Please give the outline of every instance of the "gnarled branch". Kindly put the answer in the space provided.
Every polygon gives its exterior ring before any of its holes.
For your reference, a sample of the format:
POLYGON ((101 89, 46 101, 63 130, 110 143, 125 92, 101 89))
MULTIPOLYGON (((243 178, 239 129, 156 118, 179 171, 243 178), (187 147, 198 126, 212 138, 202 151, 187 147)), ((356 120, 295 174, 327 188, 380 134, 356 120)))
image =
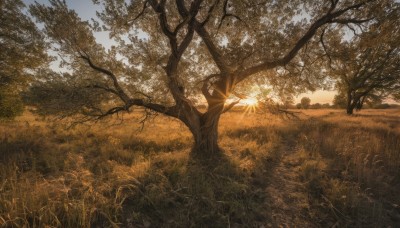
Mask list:
POLYGON ((339 16, 343 15, 346 11, 357 9, 361 7, 371 0, 363 2, 349 6, 343 9, 333 12, 337 4, 334 1, 332 4, 332 9, 328 10, 326 14, 314 22, 306 32, 296 43, 293 47, 286 55, 281 58, 274 60, 267 60, 257 65, 248 68, 238 73, 238 83, 251 75, 252 75, 261 71, 288 64, 297 54, 302 47, 313 37, 319 28, 326 24, 342 22, 340 23, 355 23, 372 20, 370 19, 361 20, 349 19, 338 19, 339 16))
POLYGON ((238 100, 233 102, 228 105, 225 106, 222 112, 223 113, 225 113, 229 111, 230 110, 242 100, 240 99, 238 100))
POLYGON ((93 63, 89 56, 86 54, 80 54, 80 57, 86 61, 90 67, 96 71, 104 74, 108 76, 113 82, 114 87, 116 92, 117 92, 116 95, 118 95, 121 99, 123 101, 126 103, 128 102, 129 98, 129 97, 124 91, 121 86, 120 86, 117 78, 111 71, 101 67, 93 63))

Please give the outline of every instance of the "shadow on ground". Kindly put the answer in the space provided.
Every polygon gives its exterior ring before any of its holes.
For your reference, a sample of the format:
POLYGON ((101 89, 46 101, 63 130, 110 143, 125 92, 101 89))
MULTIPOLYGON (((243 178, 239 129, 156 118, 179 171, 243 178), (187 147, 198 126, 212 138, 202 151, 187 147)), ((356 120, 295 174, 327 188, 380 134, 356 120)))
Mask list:
POLYGON ((81 134, 66 135, 32 131, 17 132, 1 139, 0 172, 1 187, 0 196, 0 222, 11 226, 42 226, 46 225, 69 227, 278 227, 400 227, 400 199, 398 193, 400 178, 400 135, 394 128, 360 122, 358 117, 343 119, 353 124, 348 125, 338 121, 328 121, 324 117, 305 120, 289 121, 283 125, 251 127, 227 130, 221 134, 221 146, 225 149, 222 157, 203 160, 189 157, 190 144, 187 139, 167 140, 161 143, 127 138, 119 142, 107 135, 81 134))
POLYGON ((217 160, 213 159, 208 161, 192 160, 185 164, 178 164, 182 161, 172 159, 154 161, 147 175, 137 180, 135 185, 128 189, 130 197, 125 201, 124 218, 124 225, 128 227, 220 227, 258 227, 266 223, 264 222, 272 219, 268 217, 268 208, 266 204, 265 183, 259 182, 255 173, 248 177, 235 166, 228 157, 224 156, 217 160))
POLYGON ((136 180, 129 189, 125 189, 130 195, 124 202, 123 225, 129 227, 277 227, 281 226, 318 227, 347 226, 345 227, 386 226, 399 226, 399 210, 396 206, 399 200, 395 193, 398 183, 397 169, 399 164, 391 161, 400 144, 397 133, 390 132, 380 129, 368 129, 361 126, 350 129, 341 125, 329 123, 320 118, 311 118, 305 121, 292 122, 290 127, 269 129, 258 127, 242 129, 226 132, 225 137, 235 140, 253 141, 258 149, 244 148, 234 151, 227 150, 222 158, 206 161, 184 158, 177 159, 173 157, 155 159, 145 176, 136 180), (261 151, 270 141, 274 141, 273 151, 261 151), (251 163, 250 167, 242 168, 246 162, 251 163))

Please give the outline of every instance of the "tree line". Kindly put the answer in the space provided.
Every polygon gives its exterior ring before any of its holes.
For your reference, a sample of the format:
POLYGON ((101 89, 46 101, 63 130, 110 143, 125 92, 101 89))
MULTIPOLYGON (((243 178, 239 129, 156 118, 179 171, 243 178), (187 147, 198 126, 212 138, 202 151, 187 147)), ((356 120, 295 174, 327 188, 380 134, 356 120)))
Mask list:
MULTIPOLYGON (((293 99, 280 104, 280 106, 286 109, 341 109, 346 109, 346 99, 341 99, 340 96, 336 95, 333 100, 332 103, 312 103, 311 99, 308 97, 302 97, 300 103, 295 104, 294 100, 293 99)), ((377 109, 396 109, 400 108, 400 104, 391 103, 385 103, 381 100, 369 100, 364 104, 364 108, 377 109)))

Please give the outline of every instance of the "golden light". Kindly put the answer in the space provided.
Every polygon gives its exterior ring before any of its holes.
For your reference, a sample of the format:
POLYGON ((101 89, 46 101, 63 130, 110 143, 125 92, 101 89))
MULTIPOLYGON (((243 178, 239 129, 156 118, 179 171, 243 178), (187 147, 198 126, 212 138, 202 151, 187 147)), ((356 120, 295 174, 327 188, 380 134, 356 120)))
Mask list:
POLYGON ((241 99, 241 103, 246 105, 249 106, 256 106, 258 104, 258 100, 256 98, 250 97, 242 100, 241 99))
POLYGON ((244 114, 253 113, 255 113, 258 106, 258 102, 259 102, 256 98, 252 97, 248 97, 246 98, 241 100, 240 103, 245 106, 244 114))

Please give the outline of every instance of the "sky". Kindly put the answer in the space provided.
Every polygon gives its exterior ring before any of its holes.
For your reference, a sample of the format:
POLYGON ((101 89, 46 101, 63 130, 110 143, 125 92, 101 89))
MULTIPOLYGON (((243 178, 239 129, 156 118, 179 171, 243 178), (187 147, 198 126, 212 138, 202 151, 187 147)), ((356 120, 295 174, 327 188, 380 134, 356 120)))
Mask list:
MULTIPOLYGON (((83 20, 88 20, 90 22, 91 18, 98 19, 96 15, 96 11, 101 11, 102 7, 99 5, 94 5, 91 0, 66 0, 67 5, 72 9, 74 9, 77 13, 83 20)), ((113 44, 109 38, 108 34, 110 34, 107 32, 97 32, 94 34, 97 41, 107 48, 110 48, 112 44, 113 44)), ((35 1, 41 4, 49 5, 48 4, 48 0, 23 0, 23 1, 27 6, 34 3, 35 1)))
POLYGON ((312 105, 314 103, 318 103, 323 104, 328 103, 332 104, 333 99, 334 97, 337 93, 337 91, 330 91, 322 90, 318 90, 314 92, 303 93, 298 95, 295 99, 295 104, 300 103, 301 98, 305 97, 309 97, 311 101, 312 105))
MULTIPOLYGON (((67 5, 72 9, 74 9, 82 19, 86 20, 90 20, 92 18, 97 19, 96 10, 101 12, 101 6, 93 4, 91 0, 66 0, 67 5)), ((314 92, 305 93, 298 95, 295 99, 295 103, 300 103, 301 97, 308 97, 311 99, 311 103, 322 103, 320 104, 328 103, 332 103, 334 95, 336 94, 336 91, 326 91, 318 90, 314 92)), ((109 37, 107 32, 97 32, 93 35, 95 35, 96 40, 100 43, 106 48, 110 48, 113 43, 109 37)), ((23 0, 26 5, 33 4, 35 0, 23 0)), ((48 4, 48 0, 36 0, 39 4, 48 4)), ((58 63, 54 63, 51 67, 58 68, 58 63)))
MULTIPOLYGON (((86 20, 90 20, 90 18, 95 18, 96 16, 95 11, 101 9, 99 5, 94 5, 91 0, 66 0, 67 5, 71 8, 75 10, 81 17, 82 18, 86 20)), ((23 0, 23 1, 26 5, 33 4, 35 1, 41 4, 49 5, 48 4, 48 0, 23 0)))

